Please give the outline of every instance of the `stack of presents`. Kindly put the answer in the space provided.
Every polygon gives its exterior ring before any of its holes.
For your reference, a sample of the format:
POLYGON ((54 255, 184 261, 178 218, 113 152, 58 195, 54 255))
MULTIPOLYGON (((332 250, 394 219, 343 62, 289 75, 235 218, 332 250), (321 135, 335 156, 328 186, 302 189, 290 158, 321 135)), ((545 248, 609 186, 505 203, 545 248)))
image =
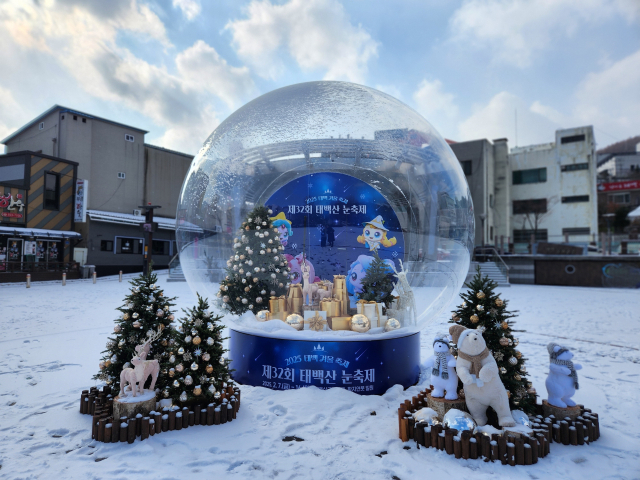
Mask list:
POLYGON ((267 320, 279 319, 286 322, 292 314, 300 315, 304 320, 304 329, 320 331, 334 330, 351 330, 351 319, 354 314, 364 314, 369 320, 372 328, 383 327, 388 318, 383 313, 383 304, 364 300, 357 301, 357 309, 351 309, 344 275, 334 275, 334 282, 322 281, 310 285, 306 292, 301 284, 293 284, 289 287, 288 294, 278 297, 271 297, 269 304, 269 313, 265 316, 267 320))

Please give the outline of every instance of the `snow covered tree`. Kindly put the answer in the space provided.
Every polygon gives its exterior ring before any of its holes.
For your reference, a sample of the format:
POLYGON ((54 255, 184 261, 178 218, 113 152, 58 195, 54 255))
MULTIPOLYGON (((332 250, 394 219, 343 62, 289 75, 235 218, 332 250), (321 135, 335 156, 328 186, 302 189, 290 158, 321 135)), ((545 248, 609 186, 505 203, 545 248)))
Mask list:
POLYGON ((218 305, 228 310, 232 313, 239 315, 249 310, 255 312, 267 308, 269 296, 280 296, 285 294, 289 270, 288 263, 282 252, 284 248, 281 244, 278 232, 272 225, 272 221, 269 217, 272 211, 263 206, 257 206, 248 215, 239 232, 238 237, 234 239, 234 253, 227 262, 227 274, 221 285, 218 295, 218 305))
POLYGON ((385 260, 381 259, 377 251, 374 250, 373 259, 366 270, 365 275, 362 280, 362 291, 358 296, 359 300, 374 301, 378 303, 384 303, 385 307, 389 307, 393 300, 392 292, 394 288, 393 275, 393 270, 389 264, 390 260, 385 260))
POLYGON ((456 323, 467 328, 475 329, 479 327, 485 327, 483 334, 488 348, 496 360, 500 373, 500 377, 509 395, 510 406, 511 410, 522 410, 528 413, 534 413, 536 401, 536 393, 531 383, 526 377, 525 357, 516 348, 519 342, 513 335, 512 330, 514 314, 507 310, 507 301, 500 298, 494 291, 498 284, 486 276, 482 277, 479 267, 472 281, 467 284, 468 291, 459 295, 464 301, 453 313, 450 323, 456 323))
MULTIPOLYGON (((148 360, 155 359, 162 365, 165 348, 169 346, 171 335, 169 326, 174 317, 171 311, 175 298, 167 298, 157 283, 157 275, 150 271, 148 275, 142 274, 130 281, 132 287, 129 293, 125 298, 125 303, 117 309, 122 313, 115 322, 114 335, 108 338, 106 348, 103 352, 103 357, 99 365, 100 371, 93 379, 104 381, 117 391, 120 389, 120 374, 124 368, 131 367, 130 360, 136 355, 135 347, 144 343, 149 332, 157 332, 160 328, 163 334, 156 340, 152 342, 148 360)), ((165 385, 166 377, 160 373, 155 388, 162 390, 165 385)))
POLYGON ((222 332, 225 328, 220 322, 221 316, 212 316, 209 310, 209 305, 207 301, 198 295, 198 304, 193 308, 184 310, 186 316, 180 320, 176 342, 168 357, 168 376, 169 383, 166 389, 174 405, 196 403, 200 401, 208 403, 212 401, 216 392, 221 391, 225 387, 230 374, 234 370, 229 369, 228 362, 224 355, 227 351, 223 346, 222 332))

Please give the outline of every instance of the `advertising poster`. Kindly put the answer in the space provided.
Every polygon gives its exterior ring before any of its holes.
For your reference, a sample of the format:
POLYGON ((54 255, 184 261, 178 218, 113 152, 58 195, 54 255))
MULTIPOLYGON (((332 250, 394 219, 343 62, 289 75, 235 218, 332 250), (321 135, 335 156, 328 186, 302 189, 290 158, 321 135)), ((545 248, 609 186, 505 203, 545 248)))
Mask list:
POLYGON ((86 222, 86 210, 87 194, 88 180, 80 179, 76 180, 75 195, 74 220, 76 222, 86 222))
POLYGON ((273 212, 272 223, 279 231, 285 255, 291 268, 291 283, 300 283, 302 279, 301 265, 304 259, 311 267, 311 278, 315 280, 333 280, 333 275, 345 275, 352 306, 355 304, 355 294, 360 293, 362 279, 376 252, 388 263, 400 270, 398 259, 404 259, 404 238, 399 220, 386 199, 372 186, 351 176, 339 173, 325 172, 303 176, 288 183, 273 194, 265 203, 273 212))

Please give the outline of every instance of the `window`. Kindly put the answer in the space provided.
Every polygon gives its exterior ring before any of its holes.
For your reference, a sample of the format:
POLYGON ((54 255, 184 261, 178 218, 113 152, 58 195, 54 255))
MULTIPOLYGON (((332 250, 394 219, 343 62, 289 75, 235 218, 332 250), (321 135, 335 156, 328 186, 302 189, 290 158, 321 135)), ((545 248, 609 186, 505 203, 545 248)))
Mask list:
POLYGON ((543 213, 547 212, 547 199, 531 199, 529 200, 525 200, 513 201, 513 214, 524 214, 539 213, 543 213))
POLYGON ((40 122, 39 126, 39 130, 43 130, 44 128, 44 122, 40 122))
POLYGON ((565 235, 589 235, 590 233, 590 228, 588 227, 577 227, 575 228, 563 228, 562 230, 562 234, 565 235))
POLYGON ((77 121, 77 115, 74 115, 73 117, 74 118, 72 119, 77 121))
POLYGON ((512 182, 514 185, 523 184, 538 183, 542 183, 547 181, 547 171, 546 167, 541 168, 512 171, 512 182))
POLYGON ((117 245, 116 253, 121 254, 143 254, 143 240, 139 238, 116 237, 116 247, 117 245))
POLYGON ((82 123, 86 123, 86 118, 82 118, 82 123))
POLYGON ((494 235, 494 227, 492 226, 490 226, 490 241, 493 241, 494 235))
POLYGON ((535 233, 534 230, 525 229, 519 230, 513 229, 514 243, 529 243, 531 239, 531 235, 535 235, 535 242, 548 242, 548 233, 547 229, 538 229, 535 233))
POLYGON ((562 203, 571 203, 588 202, 589 200, 589 195, 581 195, 577 196, 572 196, 562 197, 562 200, 561 198, 562 203))
POLYGON ((564 172, 573 171, 584 170, 588 170, 589 168, 589 164, 587 163, 577 163, 579 164, 562 165, 561 167, 561 171, 564 172))
POLYGON ((51 172, 45 172, 45 178, 44 205, 44 209, 55 210, 59 210, 59 175, 55 173, 51 172))
POLYGON ((133 135, 125 134, 125 140, 130 142, 134 142, 134 137, 133 135))
POLYGON ((466 175, 464 176, 468 176, 472 175, 472 161, 470 160, 462 160, 464 161, 460 161, 461 167, 462 165, 463 173, 466 175))
POLYGON ((123 172, 118 172, 117 174, 117 178, 121 179, 125 179, 125 173, 123 172))
POLYGON ((629 204, 630 202, 630 194, 628 193, 621 193, 617 194, 612 194, 608 196, 609 201, 610 203, 619 204, 629 204))
POLYGON ((152 240, 152 255, 170 255, 170 242, 163 240, 152 240))
POLYGON ((584 134, 580 134, 580 135, 569 136, 561 138, 561 144, 573 143, 577 142, 581 142, 585 140, 585 136, 584 134))
POLYGON ((113 241, 109 240, 101 240, 101 246, 100 250, 103 251, 113 252, 113 241))
POLYGON ((63 121, 65 119, 65 115, 62 115, 61 118, 63 121))

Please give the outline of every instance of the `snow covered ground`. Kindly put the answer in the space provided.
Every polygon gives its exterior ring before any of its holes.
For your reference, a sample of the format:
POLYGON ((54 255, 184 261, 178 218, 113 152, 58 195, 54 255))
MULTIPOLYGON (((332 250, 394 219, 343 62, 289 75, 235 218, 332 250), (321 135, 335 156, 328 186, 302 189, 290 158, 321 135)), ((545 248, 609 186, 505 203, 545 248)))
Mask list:
MULTIPOLYGON (((397 437, 397 406, 425 387, 421 384, 404 392, 398 385, 380 397, 365 397, 339 389, 324 391, 313 388, 276 392, 257 387, 242 386, 243 402, 237 421, 216 427, 196 426, 184 431, 166 432, 134 445, 97 443, 90 439, 90 417, 78 414, 80 391, 94 384, 92 378, 115 317, 115 308, 121 304, 129 284, 110 279, 69 281, 65 288, 58 283, 34 283, 29 290, 22 285, 0 285, 0 479, 56 478, 61 479, 128 479, 138 476, 157 479, 213 478, 342 479, 418 479, 436 475, 450 478, 627 479, 640 478, 640 416, 637 404, 640 391, 640 294, 635 290, 533 286, 513 286, 503 291, 512 309, 521 311, 515 328, 533 383, 540 394, 546 393, 544 385, 548 363, 546 344, 554 339, 572 348, 583 370, 579 371, 581 388, 574 398, 600 414, 601 439, 584 447, 552 445, 551 455, 532 466, 509 467, 477 460, 458 460, 434 449, 416 449, 414 442, 403 444, 397 437), (282 441, 285 436, 296 436, 304 441, 282 441)), ((178 308, 191 306, 196 300, 186 283, 166 283, 166 275, 159 276, 166 295, 178 297, 178 308)), ((446 329, 447 313, 422 333, 423 358, 430 356, 433 334, 446 329)))

